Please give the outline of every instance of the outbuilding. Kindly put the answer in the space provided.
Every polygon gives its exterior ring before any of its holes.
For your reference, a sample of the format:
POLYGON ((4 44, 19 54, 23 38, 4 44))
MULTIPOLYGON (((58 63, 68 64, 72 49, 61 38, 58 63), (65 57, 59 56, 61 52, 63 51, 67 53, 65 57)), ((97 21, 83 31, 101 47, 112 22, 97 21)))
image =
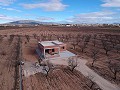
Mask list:
POLYGON ((64 42, 60 42, 57 40, 55 41, 46 41, 38 42, 38 48, 42 57, 45 58, 59 57, 61 52, 66 51, 66 44, 62 43, 64 42))

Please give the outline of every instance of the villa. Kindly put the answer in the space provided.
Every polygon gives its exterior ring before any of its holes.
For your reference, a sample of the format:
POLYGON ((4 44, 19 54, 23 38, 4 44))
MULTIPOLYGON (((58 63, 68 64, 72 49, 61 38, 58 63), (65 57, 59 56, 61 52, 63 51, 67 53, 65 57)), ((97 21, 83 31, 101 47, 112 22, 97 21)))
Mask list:
POLYGON ((66 50, 66 44, 62 43, 64 42, 60 42, 57 40, 55 41, 46 41, 38 42, 38 48, 39 56, 44 59, 48 58, 61 57, 67 57, 74 56, 74 54, 66 50))

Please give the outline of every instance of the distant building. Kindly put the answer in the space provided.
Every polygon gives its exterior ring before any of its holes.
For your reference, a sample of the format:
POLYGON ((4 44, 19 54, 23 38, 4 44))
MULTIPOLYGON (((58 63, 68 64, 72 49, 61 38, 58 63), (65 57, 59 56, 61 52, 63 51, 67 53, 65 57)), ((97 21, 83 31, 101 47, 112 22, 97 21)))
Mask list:
POLYGON ((67 51, 66 50, 66 44, 63 43, 58 41, 43 41, 38 43, 38 48, 42 57, 45 58, 59 57, 61 52, 67 51))

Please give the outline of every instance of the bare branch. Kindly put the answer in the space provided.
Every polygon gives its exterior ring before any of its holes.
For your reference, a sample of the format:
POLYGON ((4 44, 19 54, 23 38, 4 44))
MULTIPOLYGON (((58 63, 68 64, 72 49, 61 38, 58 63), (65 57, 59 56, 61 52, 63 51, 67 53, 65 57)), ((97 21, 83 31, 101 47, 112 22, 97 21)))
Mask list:
POLYGON ((91 52, 92 52, 91 56, 93 59, 92 66, 94 66, 94 63, 97 59, 97 54, 100 52, 96 49, 92 49, 91 52))
POLYGON ((48 60, 46 60, 43 65, 43 71, 47 72, 46 73, 46 77, 47 77, 49 73, 54 67, 52 63, 48 60))
POLYGON ((77 56, 73 57, 68 58, 68 65, 69 69, 73 72, 74 69, 78 66, 77 57, 77 56))
POLYGON ((117 73, 120 72, 120 62, 116 62, 112 63, 112 61, 108 66, 110 70, 114 75, 114 79, 117 79, 117 73))

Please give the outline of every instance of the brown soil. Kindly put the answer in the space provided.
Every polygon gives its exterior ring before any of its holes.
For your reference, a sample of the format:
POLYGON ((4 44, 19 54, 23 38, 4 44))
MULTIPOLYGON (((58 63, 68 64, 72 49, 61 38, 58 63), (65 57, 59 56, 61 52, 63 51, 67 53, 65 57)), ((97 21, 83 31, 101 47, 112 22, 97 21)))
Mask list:
MULTIPOLYGON (((0 34, 5 37, 4 38, 2 42, 0 42, 0 49, 3 49, 4 53, 3 51, 0 55, 0 75, 1 75, 0 79, 1 81, 0 86, 0 90, 9 90, 14 89, 15 81, 15 67, 13 61, 14 63, 16 59, 14 59, 16 54, 15 50, 17 40, 15 38, 12 43, 12 44, 9 45, 9 41, 8 39, 9 35, 21 35, 22 39, 22 51, 23 59, 29 61, 37 61, 38 58, 35 52, 35 48, 36 50, 38 40, 56 40, 58 39, 68 45, 67 49, 80 56, 88 60, 88 64, 87 65, 91 68, 91 64, 92 60, 91 55, 91 48, 94 48, 92 41, 93 41, 93 35, 96 34, 97 34, 97 43, 95 47, 95 48, 99 49, 99 52, 97 60, 95 63, 93 68, 92 69, 100 75, 104 77, 105 79, 112 80, 113 75, 108 68, 108 64, 105 62, 108 62, 107 57, 103 48, 101 44, 101 40, 100 36, 103 35, 103 36, 106 34, 116 35, 120 35, 120 28, 111 28, 113 29, 108 28, 88 27, 68 27, 48 26, 38 26, 40 27, 21 28, 15 29, 17 28, 12 29, 14 28, 4 30, 0 30, 0 34), (76 41, 78 34, 81 41, 82 40, 82 36, 87 35, 92 35, 92 38, 91 38, 89 43, 85 49, 83 53, 82 54, 80 45, 76 45, 76 50, 70 49, 74 47, 71 44, 72 41, 76 41), (25 35, 29 35, 30 39, 30 41, 28 42, 25 36, 25 35), (72 37, 70 38, 66 38, 69 34, 72 37), (36 34, 37 36, 35 39, 33 34, 36 34), (59 35, 59 39, 58 37, 59 35)), ((87 86, 85 84, 83 76, 80 73, 76 72, 74 74, 66 70, 60 69, 61 70, 56 70, 53 72, 51 74, 47 79, 43 74, 39 73, 34 75, 27 78, 24 77, 23 85, 24 89, 25 90, 27 89, 32 90, 75 90, 88 90, 87 86)), ((109 50, 108 55, 115 59, 116 58, 120 58, 120 53, 117 53, 115 49, 114 49, 110 51, 109 50)), ((112 83, 120 84, 120 73, 119 73, 116 81, 112 81, 112 83)), ((81 43, 82 42, 78 43, 81 44, 81 43)))
POLYGON ((10 44, 8 40, 6 38, 5 36, 2 42, 0 42, 0 90, 14 90, 16 86, 15 87, 16 83, 16 74, 15 69, 16 55, 16 44, 17 42, 15 37, 13 41, 11 44, 10 44))
MULTIPOLYGON (((43 74, 42 73, 38 73, 29 77, 30 78, 26 78, 24 77, 23 81, 24 87, 23 85, 24 90, 28 89, 31 90, 90 90, 90 89, 87 85, 87 84, 90 85, 90 81, 84 77, 81 73, 75 70, 76 71, 72 72, 69 70, 65 68, 58 68, 56 69, 51 72, 50 73, 48 77, 47 77, 43 74)), ((96 86, 92 86, 95 88, 95 87, 97 88, 96 86)))

